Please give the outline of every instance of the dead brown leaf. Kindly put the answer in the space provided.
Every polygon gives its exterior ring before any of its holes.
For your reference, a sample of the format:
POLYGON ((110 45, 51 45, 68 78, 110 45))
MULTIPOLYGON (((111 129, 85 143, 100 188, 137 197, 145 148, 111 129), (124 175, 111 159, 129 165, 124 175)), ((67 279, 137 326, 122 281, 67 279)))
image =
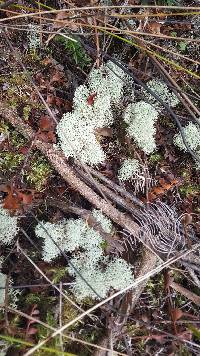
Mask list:
POLYGON ((55 127, 55 123, 50 116, 46 115, 42 115, 39 121, 39 126, 42 132, 43 131, 47 131, 51 130, 55 127))
POLYGON ((78 26, 75 24, 75 20, 73 20, 74 13, 70 12, 62 11, 57 14, 56 17, 53 28, 59 28, 66 27, 71 29, 72 30, 76 31, 78 30, 78 26), (72 18, 72 19, 69 18, 73 17, 72 18))
POLYGON ((63 83, 64 79, 64 73, 60 71, 56 70, 52 77, 50 81, 50 83, 55 82, 59 83, 59 84, 63 83))
POLYGON ((152 21, 151 23, 150 21, 146 27, 146 29, 150 32, 154 34, 158 34, 162 33, 160 31, 162 24, 156 21, 152 21))
POLYGON ((171 307, 171 316, 174 323, 178 320, 183 316, 183 313, 181 309, 177 308, 172 309, 171 307))

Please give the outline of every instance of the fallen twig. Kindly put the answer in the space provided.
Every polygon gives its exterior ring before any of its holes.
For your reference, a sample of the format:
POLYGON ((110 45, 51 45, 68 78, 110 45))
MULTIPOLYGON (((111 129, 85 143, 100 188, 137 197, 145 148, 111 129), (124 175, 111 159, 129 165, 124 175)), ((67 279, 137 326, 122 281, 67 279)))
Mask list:
POLYGON ((177 283, 172 280, 169 284, 171 288, 172 288, 190 300, 197 305, 200 306, 200 296, 199 296, 194 293, 183 287, 179 284, 177 283))

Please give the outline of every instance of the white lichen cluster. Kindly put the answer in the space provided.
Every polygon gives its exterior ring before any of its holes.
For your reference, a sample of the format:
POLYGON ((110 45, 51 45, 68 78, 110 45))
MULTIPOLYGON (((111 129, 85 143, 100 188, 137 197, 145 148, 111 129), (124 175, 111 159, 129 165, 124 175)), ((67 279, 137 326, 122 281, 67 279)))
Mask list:
MULTIPOLYGON (((8 291, 8 298, 9 306, 13 307, 11 308, 16 308, 19 298, 19 294, 20 296, 21 292, 19 289, 15 289, 9 288, 8 291)), ((0 270, 0 304, 4 304, 5 302, 5 293, 6 287, 7 275, 3 273, 0 270)), ((13 281, 11 278, 9 281, 9 287, 11 287, 13 283, 13 281)))
POLYGON ((2 244, 9 245, 17 234, 19 229, 18 224, 18 217, 16 216, 10 216, 6 209, 4 209, 1 205, 0 208, 0 244, 2 244))
POLYGON ((35 50, 40 47, 40 34, 38 30, 38 26, 33 24, 29 24, 28 27, 29 30, 28 35, 28 45, 31 50, 35 50))
POLYGON ((108 127, 112 124, 114 119, 113 114, 113 109, 119 102, 123 94, 123 88, 125 75, 123 71, 111 62, 108 62, 107 65, 103 65, 98 69, 93 69, 90 74, 89 77, 88 85, 82 85, 77 88, 75 92, 73 103, 74 110, 70 113, 64 114, 57 127, 57 132, 59 139, 61 148, 66 156, 67 157, 73 157, 91 165, 97 165, 101 163, 105 160, 105 154, 95 134, 95 130, 98 128, 108 127))
MULTIPOLYGON (((174 107, 179 104, 179 101, 177 97, 168 87, 166 83, 161 81, 157 79, 153 79, 149 81, 148 80, 147 87, 150 89, 166 104, 171 107, 174 107)), ((151 94, 146 91, 144 91, 145 97, 148 101, 150 103, 159 111, 165 108, 151 95, 151 94)))
POLYGON ((76 278, 76 282, 73 288, 73 291, 77 298, 77 299, 81 300, 89 297, 94 299, 105 298, 111 288, 115 290, 120 290, 125 288, 133 282, 133 276, 132 272, 131 267, 126 261, 121 258, 116 258, 109 262, 106 258, 102 257, 96 260, 96 263, 90 261, 84 254, 80 254, 80 255, 72 259, 71 261, 81 274, 81 276, 76 273, 73 268, 69 268, 69 273, 76 278), (87 281, 89 285, 88 286, 81 277, 83 277, 87 281), (91 286, 94 290, 94 291, 89 287, 91 286))
POLYGON ((139 161, 135 159, 131 159, 129 158, 125 160, 121 166, 118 172, 118 179, 123 182, 124 181, 130 180, 135 175, 139 173, 141 169, 139 161))
MULTIPOLYGON (((184 131, 185 138, 191 150, 196 151, 200 150, 200 129, 198 126, 191 122, 189 122, 189 124, 183 128, 183 133, 184 131)), ((181 150, 187 151, 187 149, 183 141, 180 133, 174 136, 174 144, 181 150)))
MULTIPOLYGON (((38 237, 43 238, 44 245, 43 254, 43 259, 49 262, 51 261, 61 254, 60 250, 55 246, 49 235, 53 236, 52 237, 63 251, 71 253, 71 257, 68 270, 69 274, 75 278, 75 283, 72 290, 77 299, 81 300, 88 297, 95 298, 105 297, 111 288, 116 289, 121 289, 132 283, 133 279, 131 268, 123 259, 116 258, 109 262, 109 258, 104 256, 104 248, 103 250, 104 241, 98 232, 91 227, 90 228, 83 219, 70 219, 68 220, 63 220, 59 223, 55 224, 43 222, 37 225, 35 232, 38 237), (83 279, 87 280, 88 286, 83 279), (90 286, 94 289, 93 291, 90 286)), ((93 210, 93 216, 101 225, 105 232, 110 233, 112 232, 112 224, 110 220, 101 213, 101 211, 93 210)))
MULTIPOLYGON (((146 101, 142 100, 138 102, 129 104, 125 112, 124 117, 124 121, 128 124, 127 131, 128 135, 133 139, 140 149, 141 149, 147 154, 152 153, 156 148, 155 136, 156 130, 156 122, 158 118, 159 114, 164 108, 151 94, 144 90, 143 89, 143 93, 146 101)), ((179 102, 175 94, 171 92, 167 85, 163 82, 156 79, 154 79, 149 81, 147 85, 163 102, 172 107, 176 106, 179 102)))
MULTIPOLYGON (((200 130, 199 126, 191 122, 189 122, 189 124, 183 128, 184 135, 190 149, 195 152, 196 156, 200 158, 200 130)), ((180 133, 174 136, 174 143, 180 150, 187 151, 187 148, 184 143, 180 133)), ((196 159, 196 169, 199 170, 200 170, 200 164, 196 159)))
POLYGON ((158 118, 159 113, 153 106, 149 104, 144 101, 140 101, 138 102, 129 104, 126 109, 124 115, 124 120, 127 124, 127 132, 130 137, 133 138, 138 147, 143 150, 146 154, 150 154, 154 151, 156 147, 155 136, 156 131, 155 124, 158 118))
POLYGON ((5 288, 7 276, 1 272, 0 273, 0 288, 1 286, 0 293, 0 304, 4 304, 5 300, 5 291, 4 287, 5 288))
MULTIPOLYGON (((44 239, 43 252, 43 259, 48 262, 50 262, 57 257, 61 255, 59 248, 57 248, 53 241, 53 240, 58 244, 61 250, 67 252, 74 252, 76 249, 81 248, 87 252, 92 249, 93 253, 93 258, 98 258, 103 252, 101 246, 102 241, 101 237, 98 232, 89 227, 83 219, 64 219, 56 224, 48 222, 41 222, 37 225, 35 230, 36 236, 44 239), (51 235, 53 239, 51 239, 51 235)), ((102 212, 96 212, 94 209, 93 215, 99 223, 101 214, 104 228, 106 225, 106 232, 111 232, 112 225, 109 220, 100 213, 102 212), (108 229, 109 223, 110 225, 110 229, 108 229)))
POLYGON ((99 5, 104 6, 112 6, 113 5, 112 0, 100 0, 99 5))
POLYGON ((10 343, 4 340, 0 340, 0 356, 5 356, 9 353, 7 353, 10 346, 10 343))
MULTIPOLYGON (((155 136, 156 130, 156 122, 160 113, 164 108, 153 96, 146 91, 142 90, 145 100, 136 102, 135 97, 135 92, 132 88, 133 82, 127 74, 113 62, 109 61, 106 65, 102 65, 99 69, 93 69, 89 75, 88 81, 87 85, 81 85, 76 89, 73 101, 73 112, 64 114, 57 127, 57 132, 60 146, 67 158, 72 157, 90 165, 97 165, 102 163, 105 159, 105 153, 98 139, 97 129, 111 126, 114 121, 114 116, 118 110, 123 97, 126 93, 131 96, 132 102, 125 110, 124 115, 124 120, 127 125, 127 133, 146 154, 152 153, 156 148, 155 136)), ((147 85, 163 102, 172 107, 176 106, 179 102, 176 96, 168 87, 165 83, 157 79, 148 81, 147 85)))

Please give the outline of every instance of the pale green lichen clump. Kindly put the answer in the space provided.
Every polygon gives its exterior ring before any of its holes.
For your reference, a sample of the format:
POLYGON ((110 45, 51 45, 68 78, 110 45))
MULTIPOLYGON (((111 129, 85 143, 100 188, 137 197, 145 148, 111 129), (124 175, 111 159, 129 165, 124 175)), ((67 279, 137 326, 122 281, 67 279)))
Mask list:
POLYGON ((40 47, 40 33, 38 29, 38 26, 34 24, 29 24, 28 27, 29 30, 28 35, 28 45, 31 50, 35 50, 40 47))
MULTIPOLYGON (((19 294, 20 296, 21 292, 19 289, 14 289, 10 288, 8 292, 8 298, 9 306, 11 306, 13 308, 17 308, 17 304, 19 299, 19 294)), ((5 290, 7 278, 7 275, 0 272, 0 287, 3 289, 0 289, 0 304, 4 304, 5 302, 5 290)), ((13 282, 11 278, 9 281, 9 286, 12 286, 13 282)))
MULTIPOLYGON (((4 258, 2 257, 0 257, 0 296, 0 304, 4 304, 5 302, 5 295, 7 279, 7 275, 1 272, 2 265, 4 258)), ((21 293, 19 289, 15 289, 9 288, 8 291, 8 299, 9 305, 16 309, 17 306, 18 298, 21 293)), ((11 279, 9 279, 9 286, 12 286, 13 282, 13 280, 11 279)), ((0 354, 1 356, 1 351, 0 354)))
MULTIPOLYGON (((66 157, 72 157, 90 165, 98 165, 105 161, 105 153, 96 135, 96 129, 106 127, 110 127, 114 121, 114 114, 117 110, 123 97, 124 92, 131 88, 132 81, 128 77, 121 68, 109 61, 107 65, 103 65, 98 69, 92 69, 88 79, 88 84, 79 86, 75 92, 73 103, 73 112, 64 114, 57 127, 57 132, 59 139, 59 144, 66 157)), ((132 90, 132 97, 133 103, 129 104, 124 113, 124 120, 127 125, 127 133, 146 154, 152 153, 156 148, 155 135, 156 129, 155 125, 158 118, 159 114, 164 108, 151 94, 144 90, 145 101, 134 102, 135 98, 134 90, 132 90)), ((168 87, 165 83, 156 79, 148 81, 147 86, 168 105, 172 107, 176 106, 179 102, 176 96, 168 87)))
MULTIPOLYGON (((185 138, 190 148, 190 149, 195 151, 200 150, 200 131, 199 127, 191 122, 189 122, 189 124, 183 128, 183 131, 185 135, 185 138)), ((183 141, 180 133, 174 136, 174 144, 181 150, 187 151, 187 149, 183 141)))
MULTIPOLYGON (((140 101, 136 103, 129 104, 125 112, 124 117, 125 122, 128 124, 127 131, 128 135, 133 138, 138 147, 143 150, 146 154, 150 154, 156 149, 156 145, 155 138, 156 129, 155 125, 158 118, 159 114, 164 108, 148 91, 143 90, 143 93, 147 101, 140 101)), ((179 102, 179 101, 175 94, 171 92, 167 85, 163 82, 156 79, 152 79, 147 84, 148 88, 152 90, 164 103, 172 107, 176 106, 179 102)))
POLYGON ((18 225, 18 217, 14 216, 10 216, 8 212, 4 208, 0 206, 0 244, 2 244, 9 245, 17 234, 19 229, 18 225))
MULTIPOLYGON (((53 240, 57 243, 62 251, 67 251, 72 252, 79 248, 89 251, 92 249, 93 255, 99 257, 102 253, 101 245, 102 239, 98 232, 93 229, 88 227, 88 226, 83 219, 70 219, 68 220, 64 219, 56 224, 48 222, 43 222, 39 223, 36 227, 35 232, 37 236, 44 239, 43 254, 43 259, 48 262, 50 262, 61 254, 60 250, 56 247, 50 236, 52 236, 53 240)), ((102 215, 104 220, 102 226, 108 225, 107 218, 102 215)), ((101 212, 97 213, 94 209, 93 215, 100 222, 96 214, 101 214, 101 212)), ((108 228, 106 232, 112 231, 108 228)))
POLYGON ((0 273, 0 287, 3 289, 0 289, 0 304, 4 304, 5 300, 5 289, 2 288, 5 288, 7 276, 1 272, 0 273))
POLYGON ((136 174, 140 172, 140 165, 139 161, 135 159, 131 159, 129 158, 124 161, 118 172, 118 179, 123 182, 124 181, 129 180, 136 174))
POLYGON ((67 157, 71 156, 91 165, 97 165, 101 163, 105 160, 105 154, 95 135, 96 128, 109 127, 114 121, 112 109, 119 101, 121 99, 123 92, 123 79, 125 75, 123 71, 112 63, 108 61, 108 66, 103 65, 98 69, 94 69, 90 72, 88 85, 81 85, 76 89, 73 102, 74 110, 70 113, 64 114, 62 119, 57 126, 57 132, 62 150, 67 157))
MULTIPOLYGON (((129 285, 133 280, 131 268, 124 259, 116 258, 109 262, 109 258, 104 256, 103 243, 104 241, 98 232, 88 226, 86 222, 82 219, 68 219, 56 224, 41 222, 43 223, 38 224, 35 231, 37 236, 44 239, 43 259, 48 262, 51 261, 61 254, 60 250, 55 246, 49 235, 49 233, 62 250, 71 253, 72 257, 70 261, 68 270, 69 274, 75 278, 75 283, 73 287, 73 292, 77 299, 81 300, 88 297, 94 298, 102 298, 106 296, 111 288, 119 290, 129 285), (81 277, 79 273, 83 276, 97 293, 97 294, 89 287, 81 277), (75 267, 79 272, 75 271, 73 267, 75 267)), ((101 213, 101 211, 93 210, 93 215, 95 218, 101 225, 105 232, 110 233, 112 232, 112 224, 110 220, 101 213)))
POLYGON ((128 124, 127 131, 128 135, 133 138, 137 145, 147 154, 151 153, 156 149, 155 136, 156 131, 155 124, 158 118, 159 112, 155 109, 149 104, 143 101, 139 101, 141 102, 133 103, 129 104, 125 112, 124 117, 124 121, 128 124))
MULTIPOLYGON (((179 104, 179 101, 177 97, 168 87, 165 83, 157 79, 152 79, 147 83, 147 87, 153 91, 163 102, 171 107, 174 107, 179 104)), ((158 110, 164 109, 164 107, 149 93, 145 91, 145 98, 158 110)))
POLYGON ((81 277, 75 272, 73 268, 69 269, 70 274, 76 277, 76 282, 73 288, 74 294, 76 295, 77 299, 81 300, 89 297, 95 299, 101 298, 105 298, 111 288, 115 290, 121 290, 132 284, 134 279, 131 267, 126 261, 121 258, 115 258, 109 262, 106 258, 102 257, 95 262, 97 263, 92 263, 89 259, 82 254, 72 259, 73 265, 78 269, 81 274, 89 284, 88 286, 81 277), (104 269, 102 269, 101 264, 104 265, 104 269), (89 287, 91 286, 94 290, 94 291, 89 287))
MULTIPOLYGON (((191 122, 189 122, 189 124, 183 128, 183 131, 185 135, 185 138, 187 142, 190 149, 194 151, 196 155, 200 160, 200 129, 198 126, 191 122)), ((180 150, 187 151, 187 147, 185 145, 183 141, 180 133, 174 136, 174 143, 180 150)), ((200 170, 200 164, 196 159, 196 170, 200 170)))

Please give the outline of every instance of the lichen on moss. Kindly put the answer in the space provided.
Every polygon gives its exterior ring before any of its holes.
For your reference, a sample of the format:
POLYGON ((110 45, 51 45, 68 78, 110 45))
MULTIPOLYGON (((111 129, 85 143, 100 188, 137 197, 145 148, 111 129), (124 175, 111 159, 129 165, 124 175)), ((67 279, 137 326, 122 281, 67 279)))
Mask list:
MULTIPOLYGON (((100 234, 92 228, 88 226, 83 219, 65 219, 56 224, 48 222, 44 222, 38 223, 35 230, 36 236, 44 240, 43 257, 45 261, 50 262, 60 255, 60 251, 53 241, 54 240, 61 250, 70 252, 72 256, 69 264, 68 273, 76 280, 72 287, 72 291, 77 300, 84 300, 88 298, 95 299, 106 297, 110 289, 122 289, 132 283, 133 277, 131 266, 124 260, 120 258, 114 258, 110 261, 108 257, 104 255, 104 251, 102 247, 102 238, 100 234)), ((112 231, 112 224, 110 220, 101 213, 101 211, 93 210, 94 216, 101 225, 104 230, 109 233, 112 231)))
MULTIPOLYGON (((191 122, 189 122, 183 129, 185 137, 186 140, 191 150, 192 150, 196 151, 200 149, 200 131, 199 127, 191 122)), ((183 142, 182 136, 179 132, 174 138, 174 144, 181 150, 187 151, 187 148, 183 142)))
MULTIPOLYGON (((162 81, 157 78, 151 80, 147 83, 147 87, 153 91, 164 103, 172 107, 174 107, 179 104, 179 100, 176 95, 172 92, 165 82, 162 81)), ((154 105, 155 109, 156 107, 158 111, 159 110, 163 109, 162 105, 149 93, 145 91, 144 92, 145 96, 150 103, 154 105)))
POLYGON ((18 221, 18 217, 16 216, 10 216, 8 211, 5 209, 0 205, 0 244, 8 245, 12 242, 14 238, 17 234, 19 230, 18 221))
POLYGON ((73 157, 91 165, 97 165, 102 163, 105 159, 105 153, 99 142, 98 142, 95 134, 97 129, 112 126, 114 119, 114 115, 113 108, 120 104, 121 97, 122 99, 125 74, 121 69, 109 62, 105 65, 103 65, 98 69, 93 69, 89 75, 88 85, 82 85, 77 88, 74 95, 73 104, 74 110, 63 115, 63 117, 57 126, 57 132, 59 140, 59 144, 66 157, 73 157))
POLYGON ((127 131, 128 135, 133 138, 137 145, 147 154, 152 153, 156 148, 155 136, 156 130, 155 124, 158 118, 159 112, 155 109, 149 104, 144 101, 140 101, 138 102, 129 104, 126 109, 124 115, 124 121, 128 124, 127 131))
POLYGON ((141 170, 139 161, 135 159, 127 158, 123 163, 118 172, 118 179, 123 182, 123 181, 130 180, 134 177, 133 176, 138 174, 140 171, 141 170))

